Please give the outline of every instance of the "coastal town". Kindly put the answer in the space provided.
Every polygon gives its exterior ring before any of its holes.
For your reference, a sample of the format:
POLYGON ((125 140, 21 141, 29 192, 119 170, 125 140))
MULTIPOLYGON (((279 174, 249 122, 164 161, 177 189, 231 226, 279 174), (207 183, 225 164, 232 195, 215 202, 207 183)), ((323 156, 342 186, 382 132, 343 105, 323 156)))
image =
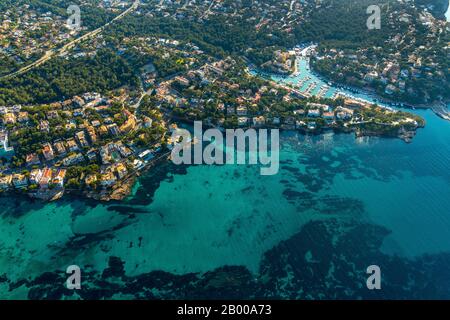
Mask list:
POLYGON ((315 134, 328 130, 340 132, 354 132, 358 135, 382 135, 398 137, 410 142, 417 128, 424 126, 423 120, 416 116, 383 108, 343 97, 333 99, 305 98, 292 89, 255 77, 243 71, 244 66, 230 57, 186 71, 159 83, 150 80, 152 72, 142 70, 143 85, 151 88, 138 98, 124 88, 117 90, 109 97, 93 92, 46 105, 0 107, 2 119, 1 134, 3 150, 0 184, 0 189, 4 191, 18 190, 36 198, 47 200, 58 199, 65 192, 74 192, 102 200, 117 199, 127 195, 130 190, 123 190, 123 186, 151 164, 166 153, 176 141, 171 141, 170 132, 176 128, 176 122, 188 122, 202 120, 207 126, 221 128, 277 128, 315 134))
POLYGON ((444 20, 438 19, 426 10, 417 12, 414 6, 404 7, 394 5, 387 16, 383 17, 385 22, 385 28, 389 28, 389 35, 387 39, 379 40, 374 38, 372 46, 368 47, 351 48, 327 47, 319 45, 311 63, 313 69, 332 81, 348 86, 373 92, 385 98, 418 106, 429 105, 438 105, 448 100, 449 85, 448 60, 449 44, 448 23, 444 20), (417 40, 417 34, 427 35, 422 40, 417 40))
MULTIPOLYGON (((182 3, 126 1, 100 1, 93 9, 106 11, 105 24, 89 34, 88 28, 76 31, 90 36, 81 39, 62 26, 62 17, 50 12, 31 11, 21 5, 17 10, 4 13, 1 50, 19 62, 14 50, 26 52, 42 52, 59 47, 42 66, 34 66, 20 75, 9 77, 0 91, 0 189, 3 193, 18 192, 43 200, 55 200, 68 193, 77 194, 100 200, 120 200, 128 195, 136 177, 161 161, 166 161, 174 144, 171 137, 178 125, 202 121, 204 126, 224 130, 230 128, 265 128, 297 131, 306 134, 318 134, 328 131, 352 133, 356 136, 383 136, 411 142, 418 129, 425 126, 425 120, 412 113, 402 111, 334 89, 336 84, 353 85, 342 79, 327 79, 327 72, 319 72, 323 61, 333 61, 335 71, 347 75, 355 73, 349 69, 355 63, 366 68, 360 75, 366 86, 379 80, 384 83, 383 92, 395 100, 395 92, 409 89, 408 81, 415 75, 439 74, 440 63, 430 54, 425 61, 420 46, 411 55, 407 66, 403 66, 397 54, 391 54, 371 65, 366 60, 374 61, 365 48, 356 53, 309 43, 284 48, 277 44, 271 32, 265 41, 272 43, 260 50, 256 44, 241 51, 227 52, 223 46, 207 44, 191 35, 183 37, 176 34, 179 24, 226 18, 228 22, 243 19, 254 25, 256 32, 262 32, 270 26, 290 39, 292 25, 306 19, 305 12, 315 6, 310 2, 262 2, 251 8, 243 8, 228 1, 211 3, 207 10, 193 3, 182 3), (44 28, 53 28, 41 39, 25 42, 20 40, 28 31, 44 28), (160 24, 140 29, 146 19, 163 19, 175 34, 160 29, 160 24), (40 83, 42 88, 33 96, 29 83, 40 83), (106 22, 125 13, 124 22, 106 22), (27 15, 17 18, 21 10, 27 10, 27 15), (59 71, 55 72, 44 69, 49 65, 59 71), (64 47, 69 40, 73 45, 64 47), (15 23, 13 30, 8 24, 15 23)), ((429 28, 434 36, 441 35, 443 24, 424 12, 421 16, 423 26, 429 28)), ((407 42, 406 38, 398 38, 395 43, 407 42)), ((406 20, 409 16, 403 12, 399 18, 406 20)), ((314 8, 324 8, 319 2, 314 8)))
POLYGON ((78 8, 82 7, 85 14, 91 15, 96 18, 83 21, 78 28, 71 27, 68 21, 67 8, 60 8, 50 3, 44 6, 32 1, 19 1, 15 6, 9 5, 8 1, 0 6, 0 58, 3 62, 0 66, 0 77, 7 75, 14 71, 31 63, 40 61, 44 57, 48 57, 56 48, 63 48, 78 37, 87 37, 91 29, 98 27, 103 23, 116 18, 128 8, 130 8, 133 2, 126 0, 106 0, 95 2, 84 0, 77 3, 78 8))
POLYGON ((0 57, 8 61, 10 66, 2 64, 1 73, 12 71, 12 68, 19 66, 29 61, 39 57, 52 47, 60 45, 76 34, 76 31, 68 29, 64 18, 49 11, 42 10, 39 12, 31 7, 28 3, 18 7, 12 7, 5 11, 0 13, 1 18, 0 31, 0 57))
POLYGON ((16 189, 27 193, 34 197, 48 200, 60 197, 65 189, 76 191, 84 190, 89 197, 89 191, 104 188, 96 195, 100 198, 106 195, 106 190, 113 191, 115 185, 143 169, 160 153, 163 143, 166 143, 166 124, 161 113, 156 110, 142 108, 138 115, 123 104, 127 97, 125 91, 112 99, 108 99, 97 93, 86 93, 61 102, 43 106, 24 107, 18 106, 0 108, 3 121, 1 138, 3 147, 2 158, 2 175, 0 179, 0 189, 5 190, 16 189))
POLYGON ((160 308, 166 318, 262 317, 279 319, 281 313, 298 314, 306 301, 425 300, 450 298, 450 0, 0 0, 0 300, 176 301, 160 308), (293 301, 293 312, 274 301, 293 301))

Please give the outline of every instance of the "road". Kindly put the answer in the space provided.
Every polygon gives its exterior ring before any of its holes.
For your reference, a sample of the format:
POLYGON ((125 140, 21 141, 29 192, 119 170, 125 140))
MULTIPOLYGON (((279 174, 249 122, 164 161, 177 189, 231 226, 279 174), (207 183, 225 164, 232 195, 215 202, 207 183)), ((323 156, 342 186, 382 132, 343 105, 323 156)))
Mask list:
POLYGON ((28 65, 10 74, 0 77, 0 79, 8 78, 23 74, 27 72, 36 67, 41 65, 57 55, 61 54, 73 47, 77 44, 83 41, 99 34, 107 27, 116 21, 122 18, 126 15, 138 8, 140 0, 135 0, 133 4, 127 9, 119 15, 104 25, 77 38, 71 41, 60 48, 47 51, 45 53, 42 57, 28 65))
POLYGON ((208 17, 214 4, 216 3, 216 0, 212 0, 209 6, 206 11, 205 11, 203 15, 200 16, 200 19, 203 19, 204 17, 208 17))

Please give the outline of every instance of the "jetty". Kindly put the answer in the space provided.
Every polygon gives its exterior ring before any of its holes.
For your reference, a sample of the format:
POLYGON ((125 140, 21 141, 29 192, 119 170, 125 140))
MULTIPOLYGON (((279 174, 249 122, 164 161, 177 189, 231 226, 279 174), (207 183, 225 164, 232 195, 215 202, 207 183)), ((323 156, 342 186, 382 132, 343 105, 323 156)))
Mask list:
POLYGON ((447 106, 444 103, 433 106, 432 108, 431 108, 435 114, 444 119, 450 121, 450 111, 447 106))

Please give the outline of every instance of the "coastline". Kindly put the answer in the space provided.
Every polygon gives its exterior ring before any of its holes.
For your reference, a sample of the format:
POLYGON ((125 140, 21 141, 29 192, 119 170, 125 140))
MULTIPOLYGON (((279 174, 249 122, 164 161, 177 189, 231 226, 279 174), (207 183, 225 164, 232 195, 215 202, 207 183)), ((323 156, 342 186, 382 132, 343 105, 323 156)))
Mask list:
POLYGON ((87 190, 81 192, 86 197, 95 200, 106 202, 114 200, 119 201, 124 199, 130 195, 138 177, 142 174, 146 172, 151 168, 159 163, 168 159, 170 152, 165 152, 158 157, 148 162, 141 170, 132 172, 119 183, 118 183, 110 190, 102 190, 101 192, 95 191, 89 191, 87 190))
POLYGON ((402 101, 393 100, 381 95, 377 94, 374 90, 370 90, 370 88, 364 87, 353 87, 347 84, 343 83, 339 83, 325 77, 324 75, 320 74, 315 70, 311 69, 317 77, 321 78, 322 80, 333 84, 338 88, 342 87, 346 87, 351 88, 358 91, 361 91, 365 94, 376 100, 394 107, 398 107, 412 110, 417 109, 429 109, 433 111, 436 115, 446 120, 450 120, 450 110, 443 110, 446 105, 450 104, 450 101, 434 101, 430 103, 426 104, 418 104, 402 101))
MULTIPOLYGON (((70 196, 61 200, 61 205, 36 203, 29 207, 24 199, 20 209, 24 218, 16 221, 15 225, 6 220, 5 229, 6 240, 16 225, 25 224, 23 239, 30 242, 35 241, 29 228, 36 221, 42 221, 42 228, 50 235, 38 244, 45 250, 55 250, 46 255, 49 265, 60 265, 50 258, 65 253, 70 261, 75 256, 81 267, 92 258, 91 252, 95 252, 95 265, 91 268, 97 272, 100 279, 110 255, 118 256, 130 266, 139 263, 142 267, 135 272, 140 275, 142 270, 155 271, 154 277, 160 277, 160 270, 179 270, 180 275, 193 271, 182 269, 184 264, 194 261, 190 252, 204 252, 205 247, 221 241, 228 246, 221 246, 214 256, 200 265, 206 274, 227 259, 234 264, 251 265, 253 256, 248 254, 261 248, 260 242, 252 242, 252 234, 246 231, 256 229, 256 235, 269 228, 286 232, 280 234, 282 239, 274 238, 267 246, 289 238, 294 234, 284 226, 296 226, 298 207, 302 200, 307 202, 303 205, 309 209, 324 204, 329 216, 349 221, 349 217, 364 219, 366 215, 375 220, 374 225, 387 220, 386 229, 393 230, 386 243, 391 245, 392 239, 411 250, 425 238, 430 245, 422 251, 432 253, 431 249, 440 250, 434 243, 442 243, 447 246, 445 239, 449 219, 441 223, 439 212, 448 207, 445 198, 449 193, 439 184, 432 184, 428 173, 444 169, 446 165, 432 153, 426 153, 422 146, 429 140, 410 145, 391 140, 372 143, 362 140, 356 143, 350 135, 336 135, 327 139, 313 137, 301 141, 313 141, 310 146, 305 143, 297 144, 298 138, 294 135, 284 142, 289 144, 281 158, 285 166, 277 179, 248 179, 252 171, 242 167, 235 169, 239 174, 233 175, 233 168, 218 167, 214 169, 196 167, 185 175, 178 174, 161 185, 153 198, 146 196, 155 177, 147 178, 140 192, 131 201, 102 203, 83 199, 71 206, 69 201, 77 201, 78 197, 70 196), (65 217, 73 217, 72 225, 87 228, 73 227, 63 234, 69 246, 59 246, 65 251, 56 251, 53 240, 61 234, 59 222, 66 223, 65 217), (310 191, 306 188, 312 184, 311 179, 323 190, 313 194, 306 201, 294 192, 310 191), (259 188, 253 187, 261 181, 265 181, 269 196, 259 198, 259 188), (290 198, 291 204, 284 206, 270 205, 279 194, 284 202, 290 198), (241 203, 248 204, 249 209, 230 215, 230 211, 241 203), (288 213, 284 215, 272 214, 278 220, 272 221, 264 213, 265 206, 272 212, 288 213), (236 219, 242 228, 235 227, 230 239, 226 229, 236 219), (305 166, 310 174, 321 169, 324 173, 307 179, 302 170, 305 166), (174 252, 172 261, 179 261, 179 264, 165 264, 166 252, 174 252), (85 240, 92 251, 87 251, 84 246, 74 252, 74 246, 85 240), (430 217, 443 228, 437 229, 426 223, 430 217), (234 256, 235 247, 244 243, 244 250, 238 250, 241 256, 234 256), (364 217, 358 214, 358 203, 363 203, 364 217), (260 199, 256 209, 258 214, 252 214, 255 199, 260 199), (302 161, 288 161, 297 159, 302 149, 305 155, 302 161), (196 240, 199 235, 205 234, 204 229, 208 232, 203 241, 196 240), (158 209, 165 212, 164 219, 158 217, 158 209), (399 204, 407 207, 403 212, 396 209, 399 204), (411 175, 402 172, 411 169, 415 169, 411 175), (116 224, 108 225, 109 220, 117 219, 116 224), (349 211, 356 212, 354 216, 348 216, 349 211), (375 186, 380 193, 373 195, 375 186), (422 210, 430 207, 425 216, 422 210), (132 225, 123 227, 123 221, 132 225), (237 190, 228 197, 230 190, 237 190), (76 238, 69 230, 75 230, 76 238), (422 236, 416 241, 417 233, 422 236), (207 198, 211 192, 214 198, 207 198), (218 201, 217 206, 208 211, 218 201), (430 197, 431 193, 439 197, 430 197), (261 219, 255 222, 255 216, 261 219), (103 238, 105 234, 113 236, 103 238), (393 216, 399 219, 388 219, 393 216)), ((18 242, 14 257, 23 257, 22 251, 35 249, 18 242)), ((7 264, 4 270, 15 270, 20 268, 7 264)), ((10 208, 14 206, 14 200, 4 199, 10 208)), ((16 245, 13 241, 6 241, 9 248, 16 245)), ((30 263, 25 256, 23 260, 24 267, 30 263)), ((11 292, 4 290, 9 294, 21 292, 19 288, 11 292)), ((297 236, 292 243, 302 243, 297 236)), ((355 233, 356 239, 361 239, 361 233, 355 233)), ((309 247, 299 256, 304 257, 309 247)), ((14 283, 20 282, 21 278, 15 278, 14 283)))
MULTIPOLYGON (((311 110, 310 102, 303 106, 301 116, 294 112, 291 117, 262 113, 252 113, 243 117, 244 122, 231 123, 225 125, 234 129, 263 128, 299 132, 306 134, 320 135, 328 131, 354 133, 355 137, 370 136, 376 136, 394 138, 398 138, 407 143, 411 142, 418 129, 425 126, 425 122, 422 117, 403 112, 399 113, 391 108, 381 106, 375 107, 370 101, 356 98, 343 100, 342 105, 337 107, 347 111, 339 113, 328 105, 316 104, 317 110, 311 110), (262 121, 254 121, 257 116, 264 118, 262 121)), ((17 185, 13 188, 8 189, 5 193, 12 192, 26 193, 31 197, 47 201, 59 200, 65 193, 77 195, 100 201, 122 200, 130 194, 138 176, 162 160, 166 160, 171 152, 166 150, 157 152, 156 157, 129 171, 113 184, 104 184, 102 188, 96 187, 92 188, 88 185, 75 185, 73 190, 62 187, 41 189, 23 188, 17 185)), ((274 89, 281 88, 294 95, 301 95, 301 91, 291 87, 282 80, 276 81, 268 76, 267 82, 272 84, 274 89)), ((199 119, 182 118, 174 114, 173 110, 162 108, 161 110, 172 120, 190 123, 199 119)), ((298 54, 295 61, 296 71, 301 72, 302 66, 298 65, 299 56, 298 54)), ((210 123, 211 127, 223 129, 217 120, 217 125, 210 123)), ((333 98, 326 98, 333 100, 341 92, 335 91, 333 98)), ((248 67, 243 71, 251 74, 248 67)), ((57 167, 63 170, 68 168, 57 167)), ((335 108, 337 105, 331 103, 335 108)))
MULTIPOLYGON (((416 134, 417 130, 425 127, 426 123, 424 119, 422 119, 424 123, 418 124, 416 128, 412 130, 408 130, 401 126, 397 128, 397 132, 394 133, 390 132, 384 132, 373 130, 369 130, 354 126, 332 126, 334 125, 325 126, 312 130, 305 127, 297 128, 293 125, 266 125, 262 127, 260 126, 248 125, 239 128, 242 129, 257 129, 261 128, 266 129, 277 129, 281 131, 292 132, 297 132, 306 135, 321 135, 331 131, 335 133, 342 133, 347 134, 354 133, 356 139, 357 138, 367 136, 375 136, 385 138, 397 138, 407 143, 411 143, 413 138, 416 134)), ((197 120, 179 117, 174 117, 172 118, 186 124, 191 125, 197 120)), ((204 128, 216 128, 222 131, 227 128, 214 126, 210 124, 203 124, 204 128)), ((375 125, 387 127, 386 125, 381 123, 372 123, 375 125)))
MULTIPOLYGON (((450 105, 450 101, 435 101, 425 104, 418 104, 396 100, 380 95, 369 87, 354 87, 347 84, 333 81, 315 70, 309 59, 308 60, 308 71, 323 82, 330 84, 335 88, 337 94, 364 101, 370 103, 374 103, 382 107, 397 108, 401 108, 410 110, 419 109, 427 109, 431 110, 442 119, 450 121, 450 109, 447 107, 450 105), (352 90, 359 94, 363 94, 375 101, 372 101, 362 98, 357 97, 352 94, 352 90), (343 91, 344 90, 350 90, 350 93, 343 91)), ((298 60, 307 56, 308 49, 314 46, 310 46, 302 49, 301 53, 296 53, 296 64, 295 62, 296 71, 288 75, 279 73, 270 72, 264 69, 260 69, 253 65, 249 65, 249 69, 255 71, 260 76, 279 84, 279 83, 271 78, 274 76, 279 77, 285 80, 293 76, 297 76, 299 72, 298 64, 298 60)))
POLYGON ((433 101, 429 103, 425 104, 420 104, 396 100, 391 99, 385 96, 380 95, 374 91, 372 87, 355 87, 345 83, 336 82, 319 73, 318 71, 311 67, 310 63, 310 68, 311 72, 319 78, 326 82, 333 84, 337 89, 344 87, 350 88, 356 91, 360 91, 364 94, 376 100, 393 107, 398 107, 412 110, 417 109, 429 109, 433 111, 436 115, 446 120, 450 120, 450 111, 447 106, 450 104, 450 101, 433 101))
POLYGON ((0 190, 0 197, 6 197, 11 194, 16 195, 26 195, 28 198, 38 200, 45 202, 49 202, 56 201, 64 197, 65 195, 76 196, 103 202, 116 201, 121 201, 130 195, 138 177, 159 163, 168 159, 170 152, 165 152, 146 163, 139 171, 134 171, 130 173, 119 182, 114 185, 113 188, 100 190, 80 189, 57 188, 44 190, 44 192, 28 192, 23 189, 19 189, 11 188, 7 190, 0 190))
MULTIPOLYGON (((33 193, 18 189, 11 189, 0 192, 0 196, 5 196, 11 194, 19 194, 26 195, 30 198, 48 202, 59 200, 65 195, 78 196, 102 202, 121 201, 130 195, 138 177, 160 163, 169 159, 171 151, 167 151, 145 164, 143 168, 138 171, 134 171, 130 173, 110 189, 95 190, 83 189, 74 189, 56 188, 42 193, 38 192, 33 193)), ((320 127, 313 130, 306 128, 297 128, 293 125, 267 125, 263 128, 270 129, 277 129, 288 132, 297 132, 306 135, 321 135, 331 131, 335 133, 343 133, 347 134, 354 133, 355 138, 372 136, 376 136, 386 138, 397 138, 402 140, 406 143, 411 143, 413 138, 416 134, 417 129, 423 128, 426 124, 420 124, 413 129, 407 130, 402 126, 398 127, 392 127, 393 131, 383 131, 371 129, 368 130, 364 128, 356 126, 343 126, 329 125, 320 127)), ((190 125, 196 120, 173 116, 173 120, 190 125)), ((260 126, 253 126, 249 125, 240 128, 243 129, 252 129, 260 128, 260 126)), ((205 124, 205 128, 217 128, 223 130, 223 128, 205 124)), ((386 125, 374 123, 377 127, 386 125)))

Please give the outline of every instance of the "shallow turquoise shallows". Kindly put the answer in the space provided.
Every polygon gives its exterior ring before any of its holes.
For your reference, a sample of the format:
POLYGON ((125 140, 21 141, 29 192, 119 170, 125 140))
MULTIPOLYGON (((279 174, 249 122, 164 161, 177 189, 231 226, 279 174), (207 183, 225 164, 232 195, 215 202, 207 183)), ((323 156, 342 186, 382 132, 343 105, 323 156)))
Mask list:
MULTIPOLYGON (((109 256, 119 256, 124 262, 127 275, 135 275, 155 270, 164 270, 179 274, 190 272, 204 272, 223 265, 244 265, 256 273, 263 253, 300 230, 307 221, 333 218, 362 220, 387 227, 391 232, 383 244, 383 252, 409 257, 450 250, 450 123, 440 119, 429 111, 416 111, 427 119, 427 127, 419 131, 411 145, 395 139, 371 138, 356 139, 353 135, 328 133, 316 137, 287 133, 282 134, 281 168, 278 176, 259 176, 259 168, 252 166, 193 166, 181 169, 166 165, 141 178, 130 197, 123 203, 102 204, 67 198, 55 203, 44 204, 17 197, 2 197, 0 207, 0 275, 5 274, 13 281, 36 276, 50 270, 64 270, 69 264, 92 265, 94 269, 102 270, 106 267, 109 256)), ((9 292, 5 283, 0 284, 0 294, 6 298, 26 297, 26 290, 23 286, 9 292)))
MULTIPOLYGON (((256 277, 259 273, 261 260, 267 251, 290 239, 311 221, 344 221, 353 225, 360 223, 385 227, 391 233, 384 239, 381 249, 383 253, 409 261, 427 254, 450 253, 450 122, 439 118, 430 111, 413 110, 426 119, 427 127, 419 130, 412 143, 407 144, 400 140, 373 137, 356 139, 353 134, 334 134, 330 132, 317 136, 307 136, 291 132, 283 132, 281 136, 280 172, 273 176, 261 176, 258 166, 201 166, 180 167, 168 163, 153 169, 139 179, 131 194, 125 201, 106 204, 68 197, 54 203, 33 202, 24 197, 0 197, 0 298, 28 298, 30 289, 20 280, 31 280, 47 272, 63 271, 70 265, 78 265, 84 270, 100 273, 107 267, 109 256, 119 257, 123 261, 126 275, 131 277, 157 270, 167 271, 178 275, 193 272, 206 272, 225 265, 244 266, 256 277)), ((344 260, 351 265, 360 255, 359 239, 353 239, 346 246, 344 260)), ((309 251, 304 261, 297 260, 299 267, 303 263, 316 264, 314 256, 309 251)), ((297 246, 313 246, 318 240, 297 246)), ((328 272, 338 272, 333 263, 328 272)), ((343 230, 327 230, 332 234, 338 234, 343 230)), ((441 269, 449 274, 445 262, 441 269)), ((340 281, 338 273, 331 278, 340 281)), ((307 66, 301 61, 301 71, 307 66)), ((316 234, 314 239, 321 239, 321 234, 316 234)), ((425 289, 421 297, 428 297, 425 289)))

